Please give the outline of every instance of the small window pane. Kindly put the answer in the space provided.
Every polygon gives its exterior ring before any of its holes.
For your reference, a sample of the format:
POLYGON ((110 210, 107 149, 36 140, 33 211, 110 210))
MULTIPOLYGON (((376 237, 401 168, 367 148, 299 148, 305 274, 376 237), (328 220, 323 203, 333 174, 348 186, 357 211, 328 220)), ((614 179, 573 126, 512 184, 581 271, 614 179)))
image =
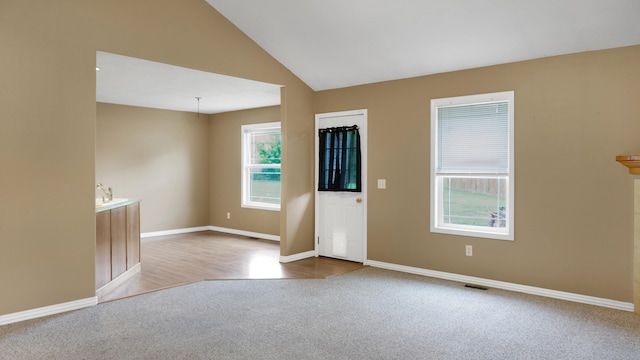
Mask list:
POLYGON ((507 183, 505 178, 496 177, 490 178, 448 177, 442 177, 442 220, 443 224, 465 225, 506 228, 506 197, 507 183))
POLYGON ((251 145, 249 164, 281 164, 281 135, 279 131, 266 131, 264 132, 255 132, 249 134, 249 141, 251 145))
POLYGON ((281 189, 280 184, 281 173, 279 168, 252 168, 250 171, 250 202, 255 203, 280 204, 281 189))
POLYGON ((508 129, 509 120, 508 113, 508 102, 487 103, 452 106, 438 108, 438 171, 454 171, 458 170, 471 171, 475 170, 490 171, 508 171, 509 156, 508 151, 509 144, 508 129))

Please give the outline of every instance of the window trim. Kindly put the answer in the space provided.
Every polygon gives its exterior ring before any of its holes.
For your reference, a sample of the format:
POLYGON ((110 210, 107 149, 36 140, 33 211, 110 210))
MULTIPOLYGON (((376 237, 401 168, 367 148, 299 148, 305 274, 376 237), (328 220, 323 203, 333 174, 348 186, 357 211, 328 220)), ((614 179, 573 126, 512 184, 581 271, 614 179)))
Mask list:
POLYGON ((241 126, 241 207, 254 209, 274 211, 280 211, 282 198, 280 200, 280 204, 273 204, 258 202, 254 202, 250 201, 250 191, 249 187, 250 181, 249 177, 251 172, 247 169, 258 168, 274 168, 281 169, 281 164, 258 164, 248 165, 246 162, 250 144, 247 140, 250 133, 254 133, 258 130, 263 130, 265 131, 277 129, 281 132, 281 122, 270 122, 266 123, 247 124, 241 126))
POLYGON ((500 92, 472 95, 435 99, 431 99, 431 124, 430 163, 431 167, 430 180, 430 232, 436 233, 503 240, 514 240, 515 219, 514 214, 515 180, 514 155, 514 91, 500 92), (443 224, 438 220, 442 218, 442 210, 437 207, 438 201, 441 196, 442 187, 438 186, 438 181, 444 175, 437 172, 438 147, 437 140, 438 134, 437 109, 442 106, 473 104, 498 101, 508 101, 508 173, 484 173, 472 171, 466 172, 452 172, 445 175, 456 176, 484 177, 489 176, 505 176, 507 181, 507 197, 506 202, 507 206, 506 217, 508 219, 507 226, 504 231, 498 230, 491 231, 489 227, 453 224, 443 224))

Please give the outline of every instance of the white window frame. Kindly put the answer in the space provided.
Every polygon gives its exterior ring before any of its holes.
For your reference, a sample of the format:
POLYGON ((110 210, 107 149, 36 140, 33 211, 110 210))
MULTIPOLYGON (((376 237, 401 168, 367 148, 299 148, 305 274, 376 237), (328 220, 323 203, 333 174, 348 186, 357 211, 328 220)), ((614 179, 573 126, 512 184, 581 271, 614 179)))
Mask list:
POLYGON ((514 185, 515 181, 514 174, 514 91, 501 92, 436 99, 431 99, 431 151, 430 206, 431 211, 430 222, 431 232, 502 240, 514 240, 514 185), (438 172, 437 168, 438 150, 438 109, 445 106, 460 105, 468 105, 480 103, 496 102, 498 101, 508 101, 508 169, 507 173, 498 172, 485 173, 474 171, 438 172), (464 225, 444 223, 441 206, 443 193, 442 178, 448 176, 456 176, 477 178, 498 176, 505 177, 507 184, 506 205, 506 227, 497 227, 464 225))
POLYGON ((241 200, 241 207, 265 210, 279 211, 281 207, 280 203, 276 204, 273 204, 261 202, 251 201, 250 196, 250 189, 251 181, 250 179, 251 169, 260 168, 274 168, 281 169, 281 164, 250 164, 249 162, 251 151, 251 144, 249 135, 262 132, 271 132, 276 129, 280 132, 281 128, 281 122, 271 122, 269 123, 263 123, 244 125, 241 126, 241 145, 242 149, 241 154, 242 179, 241 200))

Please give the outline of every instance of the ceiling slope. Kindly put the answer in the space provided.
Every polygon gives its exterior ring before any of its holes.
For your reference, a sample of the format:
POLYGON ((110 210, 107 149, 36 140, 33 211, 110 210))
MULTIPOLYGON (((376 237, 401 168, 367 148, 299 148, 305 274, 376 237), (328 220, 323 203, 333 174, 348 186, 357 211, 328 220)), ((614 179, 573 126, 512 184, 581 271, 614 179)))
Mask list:
POLYGON ((312 88, 316 91, 533 59, 551 56, 640 44, 640 1, 636 0, 398 0, 308 0, 301 1, 280 0, 205 0, 212 6, 312 88))

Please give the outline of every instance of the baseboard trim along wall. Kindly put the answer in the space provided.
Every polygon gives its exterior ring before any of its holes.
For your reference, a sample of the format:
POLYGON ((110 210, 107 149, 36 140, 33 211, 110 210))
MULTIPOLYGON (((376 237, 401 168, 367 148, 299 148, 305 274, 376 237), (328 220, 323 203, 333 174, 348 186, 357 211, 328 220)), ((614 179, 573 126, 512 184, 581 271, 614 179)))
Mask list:
POLYGON ((309 251, 301 253, 291 255, 287 256, 280 256, 280 260, 278 260, 282 263, 286 263, 313 257, 315 256, 315 251, 311 250, 313 251, 309 251))
POLYGON ((210 230, 210 226, 201 226, 199 227, 195 227, 176 229, 165 230, 161 231, 147 232, 140 235, 141 239, 169 235, 182 234, 186 233, 202 231, 206 231, 210 230))
POLYGON ((212 231, 216 231, 221 232, 237 235, 250 237, 268 240, 276 241, 280 242, 280 236, 276 235, 266 234, 235 229, 213 226, 209 226, 208 229, 212 231))
POLYGON ((443 272, 383 262, 368 260, 365 264, 370 266, 431 277, 454 281, 464 283, 518 292, 580 303, 633 312, 634 310, 634 304, 632 303, 577 294, 524 285, 517 284, 469 276, 443 272))
POLYGON ((203 226, 199 227, 195 227, 151 232, 141 233, 141 239, 145 239, 162 236, 169 235, 181 234, 193 232, 206 231, 215 231, 237 235, 256 238, 275 241, 280 241, 280 236, 247 231, 228 228, 213 226, 203 226))
POLYGON ((0 326, 47 316, 80 309, 97 305, 98 301, 96 296, 88 298, 72 301, 54 305, 32 309, 28 310, 4 315, 0 315, 0 326))

